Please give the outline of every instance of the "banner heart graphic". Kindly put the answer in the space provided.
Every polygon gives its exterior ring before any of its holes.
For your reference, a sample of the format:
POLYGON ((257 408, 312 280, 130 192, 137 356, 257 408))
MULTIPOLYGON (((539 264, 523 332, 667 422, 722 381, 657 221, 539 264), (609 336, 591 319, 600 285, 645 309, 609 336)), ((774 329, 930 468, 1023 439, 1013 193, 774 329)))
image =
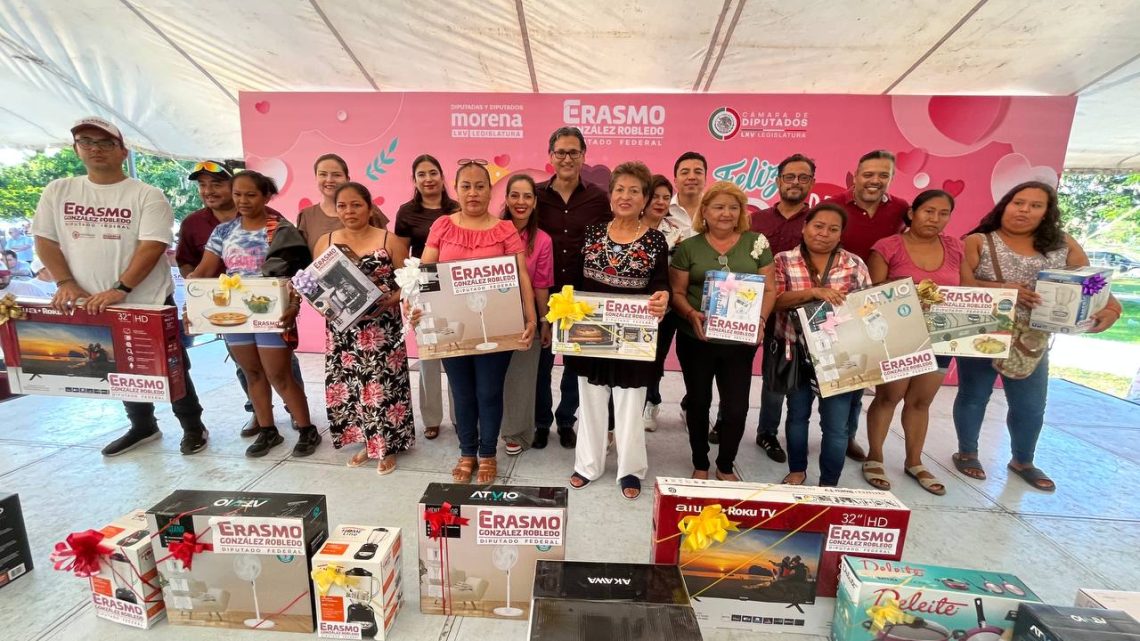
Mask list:
POLYGON ((909 151, 905 151, 898 153, 896 165, 899 171, 909 174, 914 174, 921 170, 925 164, 928 158, 928 154, 927 150, 920 148, 916 148, 909 151))
POLYGON ((506 154, 497 155, 492 158, 492 160, 495 164, 505 168, 505 167, 509 166, 510 160, 510 156, 506 154))
POLYGON ((933 96, 928 105, 928 112, 932 123, 942 134, 955 141, 965 145, 973 145, 992 132, 1002 121, 1008 109, 1009 101, 1008 97, 974 96, 933 96))
POLYGON ((965 189, 965 182, 962 180, 951 180, 947 179, 942 184, 942 189, 955 198, 959 196, 965 189))
POLYGON ((254 107, 257 112, 263 114, 267 114, 270 109, 270 103, 267 101, 259 101, 254 104, 254 107))
POLYGON ((1000 158, 994 165, 991 180, 991 193, 995 201, 999 200, 1013 187, 1026 181, 1039 181, 1056 188, 1058 182, 1058 171, 1051 167, 1043 165, 1039 166, 1033 166, 1027 157, 1019 153, 1013 153, 1000 158))

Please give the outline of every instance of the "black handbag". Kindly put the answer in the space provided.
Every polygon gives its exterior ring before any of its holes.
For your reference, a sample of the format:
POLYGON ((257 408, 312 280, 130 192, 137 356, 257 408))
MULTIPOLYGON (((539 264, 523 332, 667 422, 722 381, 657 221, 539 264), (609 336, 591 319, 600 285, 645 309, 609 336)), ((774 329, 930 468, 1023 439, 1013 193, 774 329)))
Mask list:
POLYGON ((765 391, 781 394, 787 394, 809 384, 814 374, 814 369, 807 355, 806 349, 798 338, 792 345, 793 354, 791 359, 785 358, 785 342, 771 333, 767 333, 764 342, 764 357, 762 365, 762 383, 765 391))

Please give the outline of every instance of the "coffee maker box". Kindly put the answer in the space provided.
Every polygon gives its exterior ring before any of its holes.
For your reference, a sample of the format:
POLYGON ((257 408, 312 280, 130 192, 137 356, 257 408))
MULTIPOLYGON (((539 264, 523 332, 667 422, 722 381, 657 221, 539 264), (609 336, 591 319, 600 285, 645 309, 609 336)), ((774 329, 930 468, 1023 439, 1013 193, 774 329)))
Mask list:
POLYGON ((34 568, 27 534, 18 495, 0 492, 0 543, 0 589, 34 568))
POLYGON ((1131 592, 1081 588, 1076 595, 1075 606, 1080 608, 1121 610, 1140 622, 1140 592, 1131 592))
POLYGON ((95 616, 132 627, 147 629, 166 615, 145 511, 139 508, 99 529, 104 538, 102 544, 113 551, 100 559, 99 573, 90 579, 95 616))
POLYGON ((180 344, 177 309, 171 306, 129 305, 110 307, 96 315, 85 311, 61 312, 42 302, 30 302, 22 299, 18 301, 25 317, 0 325, 0 341, 5 357, 10 385, 14 393, 92 398, 144 402, 169 402, 185 396, 184 353, 180 344))
POLYGON ((534 589, 528 635, 530 641, 594 641, 600 639, 619 639, 631 641, 700 641, 702 637, 680 569, 675 565, 667 565, 539 560, 536 565, 534 589))
POLYGON ((1036 594, 1017 577, 997 570, 984 571, 848 556, 844 555, 831 641, 879 641, 883 639, 1002 639, 1009 637, 1020 605, 1041 602, 1036 594))
POLYGON ((185 280, 186 317, 189 323, 188 334, 256 333, 279 333, 284 330, 278 325, 289 302, 289 281, 283 278, 241 277, 240 284, 232 287, 223 286, 220 279, 195 278, 185 280))
POLYGON ((402 606, 403 588, 401 577, 401 529, 356 525, 339 525, 313 559, 313 588, 317 597, 318 637, 333 639, 386 639, 402 606))
POLYGON ((1114 610, 1063 607, 1041 604, 1022 604, 1017 611, 1012 641, 1140 641, 1140 623, 1125 612, 1114 610))
POLYGON ((588 304, 590 311, 582 321, 575 321, 569 328, 563 328, 560 323, 553 324, 552 351, 557 354, 588 357, 642 361, 655 361, 659 320, 648 311, 649 296, 626 294, 605 294, 574 291, 574 301, 588 304))
POLYGON ((652 562, 679 564, 702 628, 727 628, 766 632, 825 636, 829 633, 834 609, 842 554, 855 554, 894 561, 901 557, 911 511, 890 493, 876 490, 782 485, 659 477, 656 483, 654 501, 652 562), (714 514, 716 505, 737 529, 727 531, 723 542, 714 541, 706 549, 691 549, 680 530, 705 513, 714 514))
POLYGON ((488 617, 525 621, 528 615, 534 582, 536 560, 560 560, 565 558, 568 489, 564 487, 509 486, 503 485, 477 486, 430 483, 420 500, 418 541, 420 588, 420 608, 422 613, 488 617))
POLYGON ((1054 333, 1073 334, 1086 332, 1095 324, 1091 316, 1105 307, 1109 303, 1112 269, 1088 266, 1074 267, 1040 270, 1034 291, 1042 297, 1042 302, 1031 311, 1030 324, 1031 328, 1054 333))
POLYGON ((150 531, 169 621, 173 624, 240 629, 270 630, 312 633, 315 629, 315 612, 310 575, 312 558, 328 535, 326 499, 324 495, 178 490, 147 511, 147 524, 150 531), (195 545, 194 554, 187 554, 183 546, 195 545), (188 558, 188 564, 175 555, 188 558))

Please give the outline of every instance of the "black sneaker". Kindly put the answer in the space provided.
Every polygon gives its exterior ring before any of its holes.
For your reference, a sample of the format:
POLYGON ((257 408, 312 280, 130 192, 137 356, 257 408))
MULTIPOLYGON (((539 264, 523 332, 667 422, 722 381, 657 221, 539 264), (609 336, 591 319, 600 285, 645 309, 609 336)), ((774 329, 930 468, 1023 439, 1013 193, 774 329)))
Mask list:
POLYGON ((535 431, 534 438, 532 444, 532 448, 537 449, 545 449, 548 443, 549 433, 549 428, 537 428, 535 431))
POLYGON ((781 446, 777 436, 770 434, 758 434, 756 438, 756 444, 762 448, 770 459, 779 463, 784 463, 787 459, 786 453, 781 446))
POLYGON ((284 442, 284 438, 280 435, 275 426, 269 427, 262 427, 255 442, 246 449, 246 457, 258 458, 266 455, 270 449, 284 442))
POLYGON ((258 435, 261 429, 258 423, 255 415, 251 415, 250 419, 246 426, 241 429, 240 436, 243 438, 250 438, 258 435))
POLYGON ((180 443, 180 450, 183 455, 191 455, 199 452, 206 448, 209 434, 208 430, 203 427, 199 429, 186 431, 180 443))
POLYGON ((113 441, 101 450, 102 456, 111 457, 121 455, 147 443, 161 438, 162 434, 156 423, 142 428, 131 427, 124 435, 113 441))
POLYGON ((572 427, 561 427, 557 429, 560 444, 563 448, 572 449, 576 447, 576 433, 572 427))
POLYGON ((306 457, 314 453, 322 438, 318 430, 315 426, 310 425, 299 429, 299 434, 298 441, 293 450, 293 456, 298 457, 306 457))

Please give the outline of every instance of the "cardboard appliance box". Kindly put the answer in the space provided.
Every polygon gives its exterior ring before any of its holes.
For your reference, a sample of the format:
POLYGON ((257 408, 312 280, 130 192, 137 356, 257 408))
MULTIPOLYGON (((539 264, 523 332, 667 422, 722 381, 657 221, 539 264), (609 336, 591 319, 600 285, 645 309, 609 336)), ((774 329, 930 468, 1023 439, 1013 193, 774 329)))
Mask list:
POLYGON ((1090 317, 1108 304, 1113 269, 1087 266, 1040 270, 1034 291, 1042 297, 1042 303, 1031 311, 1030 324, 1032 328, 1055 333, 1074 334, 1086 332, 1095 323, 1090 317))
POLYGON ((1018 610, 1012 641, 1140 641, 1140 623, 1124 612, 1116 610, 1092 609, 1063 607, 1041 604, 1022 604, 1018 610))
POLYGON ((34 567, 26 528, 22 515, 18 494, 0 492, 0 589, 6 586, 16 579, 24 575, 34 567))
POLYGON ((849 556, 844 555, 831 641, 878 641, 884 639, 930 639, 1009 638, 1020 605, 1041 602, 1037 595, 1017 577, 1000 571, 982 571, 849 556))
POLYGON ((1078 591, 1074 606, 1081 608, 1095 608, 1111 610, 1121 610, 1140 622, 1140 592, 1130 592, 1082 588, 1078 591))
POLYGON ((100 560, 100 573, 90 578, 92 598, 96 616, 132 627, 147 629, 166 615, 165 607, 156 569, 155 559, 145 510, 138 509, 117 519, 99 530, 104 535, 103 544, 114 551, 108 556, 100 560))
POLYGON ((423 613, 491 617, 527 621, 537 560, 562 560, 565 554, 568 487, 497 486, 477 486, 430 483, 420 500, 418 542, 420 573, 420 608, 423 613), (449 514, 452 524, 438 525, 441 537, 431 538, 432 520, 449 514), (450 505, 450 512, 441 511, 445 503, 450 505))
POLYGON ((1008 358, 1012 339, 1012 329, 1015 321, 1017 289, 996 289, 976 287, 937 287, 943 301, 932 305, 924 314, 935 355, 975 357, 1001 359, 1008 358))
POLYGON ((19 300, 26 317, 0 325, 0 335, 12 391, 16 393, 151 402, 169 402, 185 396, 185 370, 180 342, 177 309, 171 306, 137 305, 110 307, 98 315, 77 310, 72 313, 59 312, 46 303, 19 300))
POLYGON ((339 525, 331 534, 312 562, 314 591, 317 595, 318 637, 334 639, 386 639, 402 606, 403 588, 401 577, 401 529, 359 525, 339 525))
POLYGON ((146 512, 168 617, 172 624, 310 633, 315 630, 314 599, 311 590, 311 559, 328 535, 326 500, 323 495, 177 490, 146 512), (175 556, 170 546, 177 544, 202 544, 206 547, 191 556, 189 566, 175 556))
POLYGON ((765 282, 763 275, 709 270, 705 277, 705 285, 708 296, 701 309, 707 315, 704 330, 707 338, 757 345, 762 337, 763 325, 761 319, 765 282))
POLYGON ((652 562, 679 564, 702 628, 724 628, 824 636, 830 632, 842 554, 857 554, 895 561, 902 555, 911 511, 890 493, 877 490, 777 485, 658 477, 655 490, 652 562), (702 550, 686 551, 679 526, 686 517, 697 518, 709 506, 719 506, 738 530, 727 532, 727 538, 702 550))
POLYGON ((360 269, 346 252, 351 252, 350 248, 333 245, 320 255, 304 270, 315 284, 311 289, 298 287, 298 293, 323 316, 336 331, 343 331, 357 323, 359 318, 373 309, 374 303, 387 293, 375 285, 360 269))
POLYGON ((826 302, 815 302, 795 308, 813 363, 821 397, 828 397, 934 371, 937 366, 914 282, 909 278, 848 293, 843 305, 836 308, 826 302))
POLYGON ((517 350, 522 347, 519 341, 525 327, 516 256, 499 257, 439 263, 421 266, 421 274, 427 278, 417 292, 411 294, 413 304, 422 311, 422 317, 414 332, 420 360, 431 360, 459 356, 517 350))
POLYGON ((620 639, 630 641, 700 641, 702 637, 680 570, 676 565, 663 565, 539 560, 536 565, 534 589, 528 635, 529 641, 593 641, 601 639, 620 639))
POLYGON ((553 353, 577 356, 644 361, 655 360, 659 320, 648 312, 649 295, 602 294, 574 291, 574 300, 590 305, 593 311, 584 320, 575 322, 569 328, 563 329, 558 322, 553 325, 552 347, 553 353))
POLYGON ((189 334, 257 333, 281 333, 283 328, 277 326, 289 302, 288 280, 283 278, 243 277, 237 289, 228 289, 221 286, 220 279, 193 278, 185 280, 186 315, 190 323, 189 334))

